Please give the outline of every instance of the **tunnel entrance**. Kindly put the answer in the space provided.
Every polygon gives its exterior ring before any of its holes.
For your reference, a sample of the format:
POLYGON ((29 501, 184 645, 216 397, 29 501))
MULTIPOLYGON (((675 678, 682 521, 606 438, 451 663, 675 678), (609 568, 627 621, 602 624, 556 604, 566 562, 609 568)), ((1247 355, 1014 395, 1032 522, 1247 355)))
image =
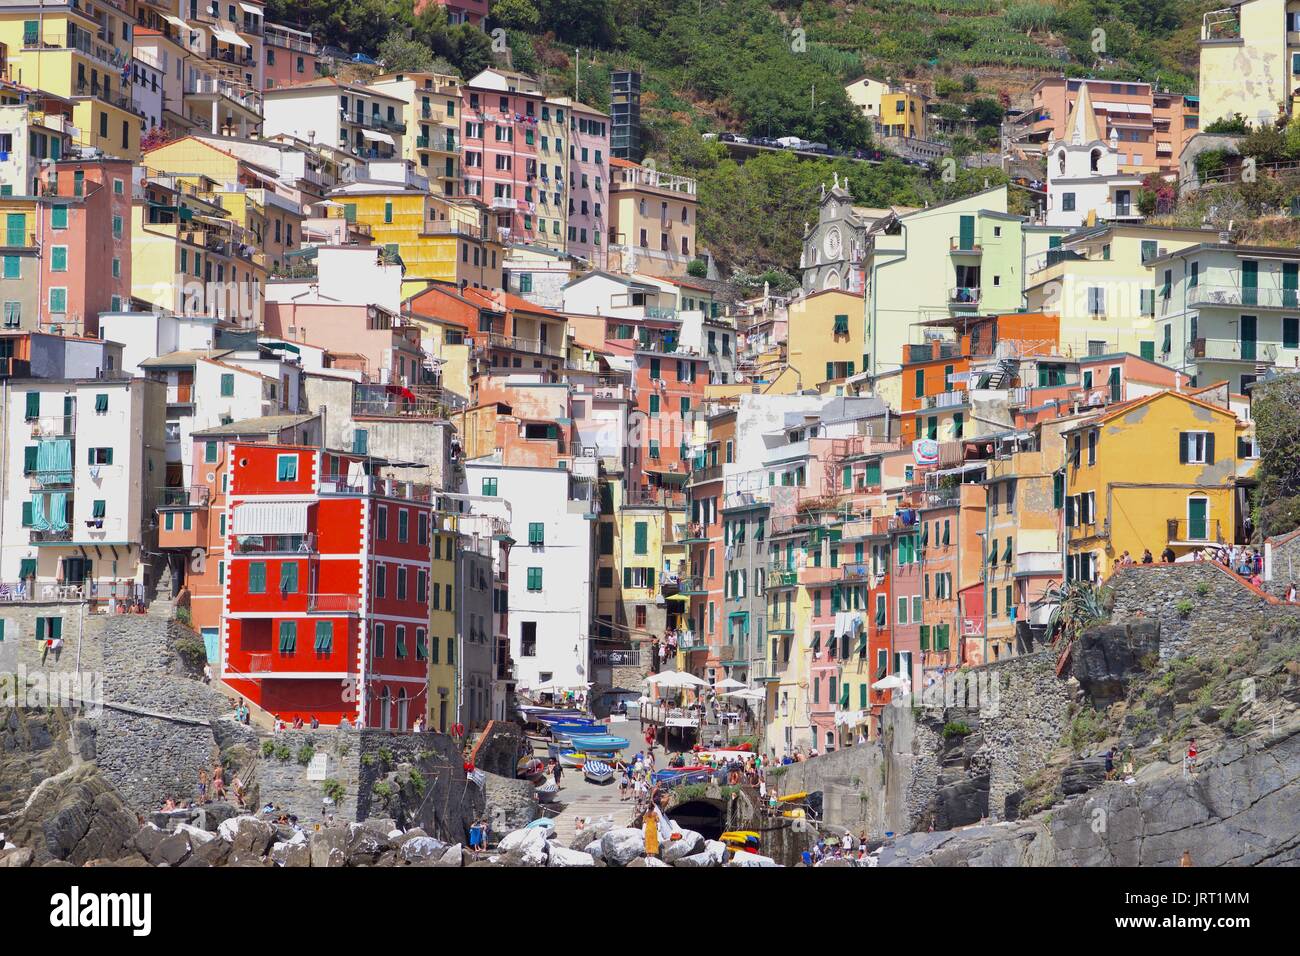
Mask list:
POLYGON ((708 800, 691 800, 678 805, 666 813, 667 817, 681 827, 699 832, 706 839, 717 840, 725 830, 725 812, 722 805, 708 800))

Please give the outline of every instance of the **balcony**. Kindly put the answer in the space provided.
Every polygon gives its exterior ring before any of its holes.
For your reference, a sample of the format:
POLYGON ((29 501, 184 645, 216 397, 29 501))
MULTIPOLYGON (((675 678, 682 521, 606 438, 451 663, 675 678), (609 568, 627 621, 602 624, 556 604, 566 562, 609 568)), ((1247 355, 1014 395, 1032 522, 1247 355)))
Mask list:
POLYGON ((517 207, 516 199, 509 197, 493 196, 490 202, 490 208, 497 210, 503 210, 514 211, 517 207))
POLYGON ((722 464, 716 464, 692 469, 689 476, 690 483, 704 483, 721 479, 723 470, 722 464))
POLYGON ((678 578, 676 589, 676 593, 686 596, 691 595, 702 595, 707 594, 707 588, 701 576, 684 576, 678 578))
POLYGON ((317 549, 315 534, 291 535, 244 535, 236 537, 233 553, 241 555, 254 554, 314 554, 317 549))
POLYGON ((422 150, 441 153, 461 153, 461 144, 454 139, 436 136, 416 136, 416 148, 422 150))
POLYGON ((361 601, 357 594, 328 594, 309 592, 307 602, 307 612, 323 614, 344 614, 353 615, 359 613, 361 601))
POLYGON ((982 245, 973 236, 950 236, 950 254, 959 255, 969 255, 978 256, 982 255, 982 245))
POLYGON ((193 386, 189 384, 182 385, 169 385, 166 390, 166 403, 169 405, 193 405, 195 401, 193 386))
POLYGON ((948 298, 950 307, 957 308, 978 308, 981 297, 981 290, 977 287, 956 287, 949 290, 948 298))
POLYGON ((1205 13, 1203 17, 1201 36, 1201 43, 1224 43, 1241 42, 1241 35, 1240 12, 1237 8, 1226 8, 1205 13))
POLYGON ((209 486, 192 486, 187 488, 169 487, 160 489, 157 506, 159 510, 174 509, 189 509, 206 507, 209 501, 210 491, 209 486))
POLYGON ((1194 520, 1170 518, 1167 521, 1167 540, 1169 544, 1195 546, 1213 543, 1222 544, 1226 543, 1223 537, 1220 521, 1204 519, 1194 520))
POLYGON ((1252 340, 1241 341, 1235 340, 1198 338, 1192 341, 1187 350, 1187 361, 1198 360, 1273 364, 1277 359, 1278 346, 1270 343, 1261 344, 1252 340))
POLYGON ((1214 306, 1255 308, 1284 309, 1292 310, 1300 308, 1300 290, 1260 287, 1218 286, 1198 285, 1188 290, 1187 296, 1189 304, 1214 307, 1214 306))
POLYGON ((968 392, 964 389, 947 392, 942 392, 924 397, 924 405, 925 409, 939 409, 959 407, 967 405, 968 392))
POLYGON ((30 531, 30 541, 34 544, 57 544, 70 543, 73 538, 73 532, 70 526, 60 530, 49 529, 39 530, 34 529, 30 531))
POLYGON ((526 353, 546 355, 554 357, 562 357, 563 353, 561 349, 548 343, 533 339, 528 339, 495 333, 488 333, 488 346, 494 348, 503 348, 526 353))
POLYGON ((1051 575, 1060 576, 1062 572, 1062 557, 1059 551, 1049 552, 1024 552, 1016 554, 1014 574, 1018 576, 1025 575, 1051 575))
POLYGON ((775 569, 771 569, 769 573, 767 585, 768 589, 773 589, 795 587, 798 585, 798 570, 775 569))

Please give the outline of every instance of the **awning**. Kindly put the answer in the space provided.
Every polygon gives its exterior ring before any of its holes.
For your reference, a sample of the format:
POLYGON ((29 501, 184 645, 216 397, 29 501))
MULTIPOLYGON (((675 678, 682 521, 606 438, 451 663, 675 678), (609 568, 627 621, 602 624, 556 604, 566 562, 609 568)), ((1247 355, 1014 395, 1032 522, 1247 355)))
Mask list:
POLYGON ((238 504, 234 511, 232 533, 236 535, 271 535, 306 534, 308 526, 308 502, 277 502, 250 502, 238 504))
POLYGON ((188 31, 192 29, 186 22, 174 16, 163 13, 162 18, 167 22, 181 30, 188 31))
POLYGON ((218 26, 213 26, 211 29, 213 34, 219 41, 247 48, 251 48, 249 44, 235 33, 218 26))
POLYGON ((363 139, 379 142, 384 142, 395 146, 395 142, 389 134, 368 130, 362 130, 363 139))
POLYGON ((258 16, 262 16, 264 12, 263 8, 240 2, 239 5, 242 10, 250 14, 258 16))

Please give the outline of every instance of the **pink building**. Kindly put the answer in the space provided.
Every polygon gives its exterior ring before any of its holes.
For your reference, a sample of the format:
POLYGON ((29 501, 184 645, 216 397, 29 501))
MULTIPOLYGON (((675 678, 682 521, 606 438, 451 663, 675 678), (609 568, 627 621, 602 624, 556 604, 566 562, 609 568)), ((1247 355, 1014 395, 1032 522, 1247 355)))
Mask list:
MULTIPOLYGON (((100 312, 121 312, 131 300, 131 164, 128 160, 59 160, 41 168, 42 192, 30 241, 42 249, 40 318, 41 328, 97 336, 100 312)), ((28 235, 22 241, 11 245, 27 245, 28 235)))
POLYGON ((266 23, 264 29, 264 41, 263 54, 264 60, 263 77, 264 89, 268 90, 297 84, 317 78, 318 47, 310 33, 277 24, 266 23))
POLYGON ((538 123, 544 98, 532 77, 504 70, 490 69, 481 72, 461 87, 463 134, 463 195, 482 201, 494 218, 501 242, 526 243, 537 239, 538 163, 538 123))
POLYGON ((812 636, 811 643, 809 710, 813 731, 814 744, 820 752, 828 752, 836 747, 835 718, 836 703, 839 698, 839 663, 837 657, 838 642, 835 633, 835 615, 832 611, 831 587, 810 588, 812 608, 810 620, 812 636))
POLYGON ((610 129, 608 115, 566 97, 547 101, 567 109, 569 118, 569 173, 567 250, 570 254, 586 260, 597 268, 605 268, 607 259, 602 235, 608 228, 609 205, 608 201, 610 129))
POLYGON ((377 305, 350 305, 334 303, 303 303, 267 301, 264 308, 265 335, 306 343, 329 350, 335 357, 334 367, 364 372, 370 382, 412 387, 426 383, 427 376, 423 366, 419 326, 409 323, 377 305))

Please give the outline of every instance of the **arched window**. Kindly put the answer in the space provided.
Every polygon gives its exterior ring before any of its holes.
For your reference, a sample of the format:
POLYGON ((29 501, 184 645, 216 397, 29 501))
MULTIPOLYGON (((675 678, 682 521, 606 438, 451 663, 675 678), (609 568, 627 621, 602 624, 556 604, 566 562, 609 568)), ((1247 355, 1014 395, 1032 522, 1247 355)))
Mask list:
POLYGON ((1058 158, 1059 175, 1064 175, 1066 168, 1066 152, 1063 148, 1059 153, 1058 158))
POLYGON ((1090 167, 1092 172, 1098 172, 1102 154, 1100 149, 1092 149, 1090 156, 1090 167))
POLYGON ((405 730, 409 728, 408 719, 408 701, 405 688, 401 688, 398 693, 397 702, 397 718, 396 727, 400 730, 405 730))
POLYGON ((387 730, 391 729, 391 699, 389 689, 384 687, 379 699, 380 717, 379 723, 382 730, 387 730))
POLYGON ((841 288, 841 284, 840 275, 837 270, 832 270, 827 275, 824 286, 825 289, 837 289, 841 288))

